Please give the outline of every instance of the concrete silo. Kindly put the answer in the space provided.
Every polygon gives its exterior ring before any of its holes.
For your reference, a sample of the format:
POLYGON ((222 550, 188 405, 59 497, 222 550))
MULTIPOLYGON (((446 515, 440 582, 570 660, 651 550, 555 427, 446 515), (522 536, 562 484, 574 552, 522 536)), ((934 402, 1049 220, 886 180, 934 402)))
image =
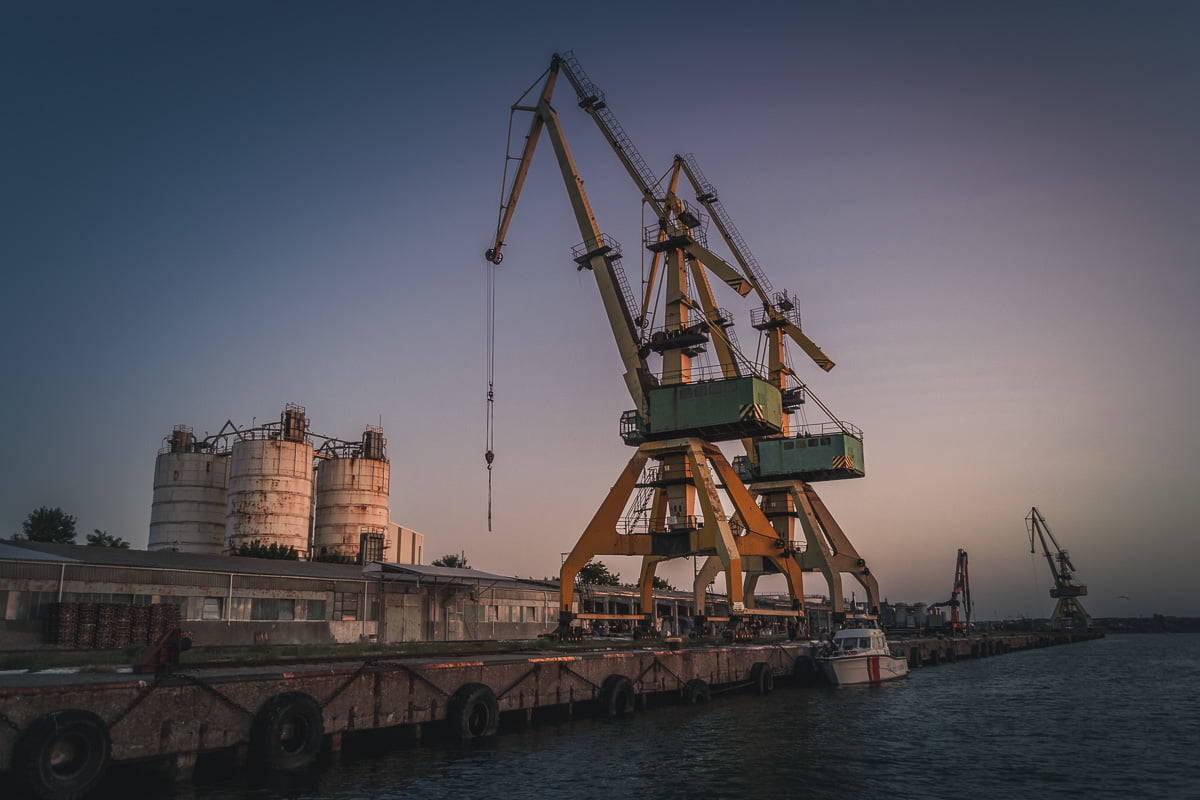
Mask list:
POLYGON ((173 551, 193 553, 218 554, 222 552, 226 524, 229 454, 197 447, 191 427, 178 424, 156 458, 153 488, 153 497, 148 546, 149 551, 173 551))
POLYGON ((281 416, 279 427, 269 426, 253 431, 254 435, 236 442, 231 449, 227 513, 225 522, 224 551, 228 553, 256 541, 266 546, 293 547, 302 559, 308 555, 313 489, 312 465, 313 449, 307 434, 308 424, 304 408, 289 404, 281 416))
POLYGON ((394 557, 394 543, 389 541, 391 528, 389 524, 390 467, 385 454, 386 441, 381 429, 369 425, 364 433, 361 444, 338 451, 318 465, 316 481, 316 503, 314 537, 314 552, 318 555, 339 555, 357 558, 364 543, 367 560, 382 560, 394 557))

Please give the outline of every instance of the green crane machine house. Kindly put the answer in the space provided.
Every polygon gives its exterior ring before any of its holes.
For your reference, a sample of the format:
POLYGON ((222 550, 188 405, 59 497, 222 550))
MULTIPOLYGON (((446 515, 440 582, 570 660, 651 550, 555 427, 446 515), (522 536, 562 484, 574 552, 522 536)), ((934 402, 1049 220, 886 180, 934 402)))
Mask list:
POLYGON ((653 389, 648 392, 649 421, 643 423, 643 434, 648 441, 694 435, 710 441, 725 441, 748 437, 776 435, 782 431, 782 404, 779 389, 763 379, 753 376, 685 384, 674 384, 653 389))
MULTIPOLYGON (((863 477, 865 473, 862 434, 854 429, 838 429, 836 433, 824 430, 817 435, 808 435, 808 431, 793 437, 760 440, 756 445, 759 462, 758 468, 751 477, 758 480, 795 478, 807 482, 814 482, 863 477)), ((749 464, 743 463, 738 466, 743 470, 749 469, 749 464)))

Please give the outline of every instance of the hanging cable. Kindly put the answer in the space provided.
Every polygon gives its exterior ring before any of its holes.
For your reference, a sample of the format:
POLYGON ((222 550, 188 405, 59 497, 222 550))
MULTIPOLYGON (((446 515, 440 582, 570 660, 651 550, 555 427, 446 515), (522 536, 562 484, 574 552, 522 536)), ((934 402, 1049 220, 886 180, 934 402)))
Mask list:
POLYGON ((493 491, 492 474, 495 457, 494 446, 494 413, 495 391, 494 383, 495 361, 495 301, 496 267, 504 259, 501 250, 503 245, 502 236, 506 208, 505 199, 510 189, 508 177, 510 162, 521 159, 512 156, 513 119, 520 102, 534 88, 534 83, 523 94, 510 111, 505 147, 505 158, 500 190, 500 201, 497 220, 497 229, 493 248, 484 253, 488 263, 486 281, 486 370, 487 374, 485 451, 484 455, 488 473, 488 490, 487 517, 489 533, 493 528, 493 491))
POLYGON ((492 531, 492 474, 494 458, 494 367, 495 341, 495 263, 489 262, 487 268, 487 287, 486 291, 487 315, 486 323, 487 331, 486 358, 487 362, 486 431, 485 459, 488 473, 488 504, 487 509, 488 531, 492 531))

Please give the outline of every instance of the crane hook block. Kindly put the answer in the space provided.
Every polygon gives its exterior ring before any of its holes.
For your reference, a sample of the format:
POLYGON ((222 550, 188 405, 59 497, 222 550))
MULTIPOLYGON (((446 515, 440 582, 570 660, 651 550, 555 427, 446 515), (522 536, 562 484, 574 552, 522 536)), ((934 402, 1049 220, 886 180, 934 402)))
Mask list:
POLYGON ((487 249, 485 253, 485 258, 490 262, 497 265, 501 263, 503 259, 503 255, 498 248, 487 249))
POLYGON ((493 450, 487 450, 485 453, 485 460, 490 469, 490 467, 494 460, 495 456, 493 450))

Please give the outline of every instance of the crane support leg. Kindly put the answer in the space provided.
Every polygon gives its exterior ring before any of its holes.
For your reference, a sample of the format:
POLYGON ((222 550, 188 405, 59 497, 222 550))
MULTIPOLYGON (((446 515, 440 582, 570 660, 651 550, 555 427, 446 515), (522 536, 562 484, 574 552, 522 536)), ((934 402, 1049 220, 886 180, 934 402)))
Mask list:
POLYGON ((840 620, 845 615, 842 574, 850 574, 864 588, 870 609, 877 614, 880 603, 878 583, 855 548, 811 485, 798 480, 768 482, 756 482, 749 489, 762 497, 762 507, 771 514, 779 540, 794 553, 793 561, 801 571, 820 572, 828 584, 831 608, 836 618, 840 620), (798 518, 806 544, 804 552, 796 552, 792 540, 792 520, 798 518))
POLYGON ((635 488, 636 482, 650 454, 640 447, 629 462, 589 524, 563 563, 560 575, 560 627, 568 625, 574 617, 572 612, 575 580, 579 572, 595 554, 602 552, 610 552, 612 548, 604 549, 606 544, 616 545, 616 526, 627 501, 635 488))
MULTIPOLYGON (((819 569, 829 580, 837 573, 840 584, 840 573, 848 573, 858 581, 867 594, 868 606, 872 613, 879 613, 880 601, 878 583, 866 564, 811 485, 796 480, 792 498, 804 512, 800 519, 809 545, 802 557, 806 563, 814 553, 812 560, 822 562, 811 567, 819 569), (814 540, 818 547, 813 548, 814 540), (820 558, 814 558, 819 552, 820 558)), ((830 601, 841 605, 842 598, 840 590, 830 601)))
MULTIPOLYGON (((755 554, 778 555, 768 547, 774 536, 734 537, 717 485, 721 486, 739 518, 759 533, 772 530, 751 496, 718 448, 695 437, 643 443, 634 454, 566 559, 560 574, 559 634, 565 635, 573 620, 589 615, 575 613, 575 581, 581 568, 597 555, 643 555, 640 589, 642 615, 652 624, 655 611, 652 582, 659 561, 694 555, 709 555, 717 570, 725 570, 732 612, 735 616, 743 612, 742 540, 754 540, 755 554), (658 491, 649 533, 619 530, 622 513, 637 488, 639 477, 650 458, 671 466, 678 475, 680 462, 686 464, 687 483, 685 492, 676 484, 658 491), (678 508, 671 511, 672 517, 664 515, 665 489, 671 488, 684 511, 681 518, 678 508), (687 511, 693 499, 699 511, 697 523, 691 523, 687 511)), ((703 591, 699 607, 703 609, 703 591)))
POLYGON ((641 611, 647 623, 653 623, 656 610, 653 594, 653 584, 658 563, 666 559, 661 556, 643 556, 639 579, 641 611))

